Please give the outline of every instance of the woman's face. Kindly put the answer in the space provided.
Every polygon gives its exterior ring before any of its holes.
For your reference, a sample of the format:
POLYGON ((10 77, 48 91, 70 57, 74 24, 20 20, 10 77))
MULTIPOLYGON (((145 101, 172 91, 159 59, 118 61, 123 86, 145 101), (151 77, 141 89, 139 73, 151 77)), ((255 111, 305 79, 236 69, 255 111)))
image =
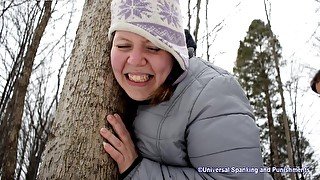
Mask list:
POLYGON ((172 68, 173 64, 173 56, 165 50, 160 49, 143 37, 134 33, 129 32, 125 31, 116 31, 115 34, 111 51, 111 63, 114 75, 117 81, 120 85, 131 98, 135 100, 140 101, 147 100, 153 92, 157 89, 163 84, 170 72, 172 68))

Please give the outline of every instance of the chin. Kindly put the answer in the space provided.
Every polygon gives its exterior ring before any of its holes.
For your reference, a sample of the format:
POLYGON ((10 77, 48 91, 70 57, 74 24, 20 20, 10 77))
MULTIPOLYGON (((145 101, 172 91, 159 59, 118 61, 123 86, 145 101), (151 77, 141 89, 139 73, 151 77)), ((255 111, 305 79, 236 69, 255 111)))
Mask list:
POLYGON ((132 95, 128 94, 130 98, 136 101, 142 101, 149 100, 149 97, 142 96, 132 95))

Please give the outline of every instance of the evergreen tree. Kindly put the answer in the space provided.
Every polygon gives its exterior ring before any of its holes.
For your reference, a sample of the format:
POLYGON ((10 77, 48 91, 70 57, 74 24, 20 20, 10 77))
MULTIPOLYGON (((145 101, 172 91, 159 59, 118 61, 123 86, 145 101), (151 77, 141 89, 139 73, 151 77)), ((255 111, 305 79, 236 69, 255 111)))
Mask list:
MULTIPOLYGON (((280 166, 278 148, 278 136, 276 133, 274 124, 275 124, 273 108, 274 104, 273 98, 276 93, 275 89, 276 89, 272 79, 270 78, 274 72, 274 64, 271 59, 271 55, 268 50, 268 46, 270 37, 270 33, 263 22, 260 20, 254 20, 251 24, 244 40, 240 42, 240 46, 238 50, 238 54, 235 69, 234 67, 234 72, 238 77, 240 83, 246 92, 249 100, 254 108, 254 112, 257 118, 258 122, 267 121, 262 125, 269 128, 261 129, 261 138, 268 136, 270 143, 270 147, 262 148, 263 154, 272 156, 268 162, 270 166, 280 166), (270 150, 270 154, 265 151, 268 149, 270 150)), ((279 179, 278 174, 274 178, 279 179)))
MULTIPOLYGON (((277 63, 274 58, 281 59, 281 46, 278 40, 273 35, 269 26, 260 20, 253 20, 250 26, 246 36, 243 41, 240 41, 236 63, 236 66, 233 70, 239 81, 245 91, 250 102, 253 107, 255 115, 257 119, 257 123, 261 130, 261 137, 262 149, 265 162, 265 165, 271 167, 285 167, 288 163, 287 142, 284 129, 284 125, 282 120, 284 112, 283 111, 279 86, 277 78, 277 63)), ((300 138, 300 151, 303 156, 303 165, 316 166, 316 164, 312 158, 313 151, 306 153, 309 143, 302 135, 300 138)), ((271 175, 276 179, 283 179, 290 176, 287 174, 283 174, 276 173, 271 175)), ((294 142, 292 142, 292 147, 296 147, 294 142)), ((291 136, 295 134, 295 132, 291 132, 291 136)), ((293 158, 296 159, 297 155, 296 153, 293 158)), ((295 176, 301 177, 301 174, 295 176)), ((313 171, 314 167, 311 168, 313 171)))

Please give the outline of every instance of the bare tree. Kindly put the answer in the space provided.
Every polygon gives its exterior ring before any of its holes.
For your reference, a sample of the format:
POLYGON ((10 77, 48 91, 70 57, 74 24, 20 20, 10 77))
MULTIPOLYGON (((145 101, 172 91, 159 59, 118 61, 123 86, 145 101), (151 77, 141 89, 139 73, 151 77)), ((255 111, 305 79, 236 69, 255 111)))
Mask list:
POLYGON ((191 31, 191 0, 188 0, 188 12, 187 10, 188 17, 188 23, 187 26, 190 33, 191 31))
MULTIPOLYGON (((312 36, 315 38, 316 42, 314 45, 316 47, 319 49, 320 49, 320 18, 318 21, 318 25, 315 31, 312 36)), ((320 0, 315 0, 318 4, 318 6, 316 10, 316 13, 320 15, 320 0)), ((320 57, 320 54, 318 54, 319 55, 320 57)))
POLYGON ((20 131, 22 121, 22 117, 24 108, 25 97, 29 83, 33 65, 38 48, 45 29, 47 25, 51 15, 51 9, 52 1, 46 1, 44 4, 43 13, 38 24, 35 29, 31 42, 27 48, 26 53, 23 58, 23 64, 21 72, 16 82, 14 83, 12 96, 6 108, 5 114, 1 122, 2 122, 1 126, 6 123, 6 128, 1 127, 1 132, 4 136, 3 137, 3 142, 1 143, 1 147, 3 154, 3 158, 1 167, 2 173, 2 178, 7 179, 14 179, 14 175, 16 166, 18 143, 19 129, 20 131), (5 146, 7 150, 3 151, 5 146))
POLYGON ((196 45, 198 41, 198 34, 200 26, 200 12, 201 4, 201 0, 197 0, 196 7, 196 20, 194 34, 195 40, 196 45))
MULTIPOLYGON (((293 75, 292 66, 291 67, 291 81, 286 84, 286 85, 288 88, 289 94, 292 110, 293 123, 294 127, 294 132, 293 136, 295 139, 295 150, 296 150, 295 154, 297 154, 297 162, 295 165, 295 166, 299 166, 300 168, 304 167, 302 165, 302 156, 300 149, 300 137, 298 129, 297 116, 297 101, 299 82, 299 78, 297 75, 293 75)), ((296 179, 299 179, 304 180, 304 174, 302 171, 300 174, 301 177, 299 178, 298 174, 296 172, 296 179)))
POLYGON ((206 28, 206 35, 207 33, 206 38, 206 45, 207 47, 206 56, 207 54, 206 58, 208 62, 210 59, 210 53, 209 55, 210 46, 211 46, 209 42, 209 33, 208 20, 209 22, 208 17, 208 8, 209 0, 206 0, 205 12, 206 28))
MULTIPOLYGON (((26 127, 28 127, 23 130, 29 130, 29 133, 27 135, 27 139, 32 139, 27 145, 29 145, 28 151, 28 163, 26 167, 27 171, 25 174, 26 178, 24 179, 36 179, 38 168, 40 164, 41 156, 44 150, 48 137, 49 133, 49 129, 53 121, 54 116, 52 111, 52 107, 57 103, 56 98, 52 98, 51 102, 46 103, 46 96, 48 89, 48 83, 49 77, 45 77, 43 72, 43 75, 37 78, 35 85, 40 87, 34 87, 38 92, 31 93, 28 100, 29 101, 25 101, 28 103, 26 113, 29 115, 28 120, 30 121, 25 121, 26 127), (30 96, 35 96, 34 100, 32 101, 30 96), (47 105, 49 107, 44 107, 47 105)), ((55 97, 59 96, 57 95, 58 91, 56 91, 55 97)), ((25 147, 24 145, 20 147, 25 147)))
POLYGON ((105 122, 106 115, 117 112, 123 115, 125 105, 125 101, 119 97, 124 97, 123 92, 114 79, 109 59, 110 45, 106 37, 110 23, 110 11, 108 11, 111 1, 95 1, 87 0, 84 5, 83 12, 76 36, 72 54, 65 79, 63 88, 51 134, 47 143, 39 175, 39 179, 116 179, 117 175, 117 169, 113 161, 103 150, 102 143, 102 139, 99 134, 100 127, 105 126, 105 122))
MULTIPOLYGON (((18 142, 16 173, 15 177, 18 179, 35 179, 40 162, 40 158, 44 149, 49 130, 53 120, 55 111, 59 97, 61 78, 70 55, 71 48, 67 48, 73 43, 73 39, 69 39, 69 30, 74 11, 74 2, 70 1, 65 2, 57 1, 52 3, 52 15, 44 33, 35 58, 25 100, 25 105, 18 142), (54 29, 59 24, 59 30, 54 29), (54 37, 50 34, 54 30, 54 37), (66 27, 64 33, 62 27, 66 27)), ((1 59, 5 69, 1 73, 1 78, 0 85, 3 85, 1 101, 0 107, 5 112, 9 100, 12 95, 13 85, 15 81, 21 73, 23 62, 23 56, 27 50, 27 48, 31 42, 34 31, 39 20, 43 15, 44 11, 44 2, 36 1, 38 2, 23 1, 24 3, 12 4, 3 15, 4 18, 3 31, 6 35, 6 37, 1 45, 7 51, 0 51, 1 59), (9 58, 5 58, 6 54, 10 54, 9 58), (8 73, 7 78, 3 73, 8 73), (9 40, 14 39, 16 43, 9 40), (12 59, 12 63, 10 65, 10 59, 12 59), (18 48, 17 52, 13 51, 18 48)), ((6 148, 1 148, 1 153, 5 152, 6 148)), ((2 123, 2 127, 8 124, 2 123)))
POLYGON ((193 32, 193 34, 195 38, 195 42, 198 44, 202 45, 203 44, 205 49, 203 51, 201 56, 208 61, 214 62, 213 61, 213 59, 210 54, 210 48, 215 41, 218 36, 219 33, 223 28, 225 24, 225 19, 223 19, 215 25, 211 27, 209 23, 213 21, 212 17, 208 17, 209 9, 210 9, 209 4, 209 0, 205 0, 205 8, 201 8, 201 0, 197 0, 193 4, 191 0, 188 0, 188 7, 187 11, 188 17, 188 22, 187 27, 190 32, 194 31, 193 32), (205 18, 204 24, 205 25, 201 26, 200 18, 205 18), (200 17, 202 13, 200 11, 204 11, 205 16, 204 17, 200 17), (196 16, 192 16, 192 12, 195 12, 196 16), (203 26, 204 30, 202 31, 203 26), (204 32, 202 33, 199 32, 204 32))

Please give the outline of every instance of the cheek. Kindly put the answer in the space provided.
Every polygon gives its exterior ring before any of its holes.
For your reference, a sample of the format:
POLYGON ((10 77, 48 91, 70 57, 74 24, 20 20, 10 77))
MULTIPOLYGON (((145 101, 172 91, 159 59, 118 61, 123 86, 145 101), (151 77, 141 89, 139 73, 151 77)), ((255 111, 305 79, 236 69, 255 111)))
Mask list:
POLYGON ((169 74, 170 70, 171 71, 173 64, 173 58, 172 60, 171 56, 169 56, 165 58, 160 58, 158 62, 157 60, 157 63, 154 64, 155 69, 157 69, 157 72, 163 74, 161 73, 168 74, 169 74))
POLYGON ((120 73, 122 71, 124 64, 125 64, 123 59, 121 55, 121 54, 116 51, 112 49, 111 52, 110 56, 111 64, 114 74, 116 73, 120 73))
POLYGON ((165 74, 166 74, 165 78, 167 78, 167 77, 171 71, 173 66, 173 59, 168 59, 168 60, 164 62, 162 67, 164 75, 165 74))

